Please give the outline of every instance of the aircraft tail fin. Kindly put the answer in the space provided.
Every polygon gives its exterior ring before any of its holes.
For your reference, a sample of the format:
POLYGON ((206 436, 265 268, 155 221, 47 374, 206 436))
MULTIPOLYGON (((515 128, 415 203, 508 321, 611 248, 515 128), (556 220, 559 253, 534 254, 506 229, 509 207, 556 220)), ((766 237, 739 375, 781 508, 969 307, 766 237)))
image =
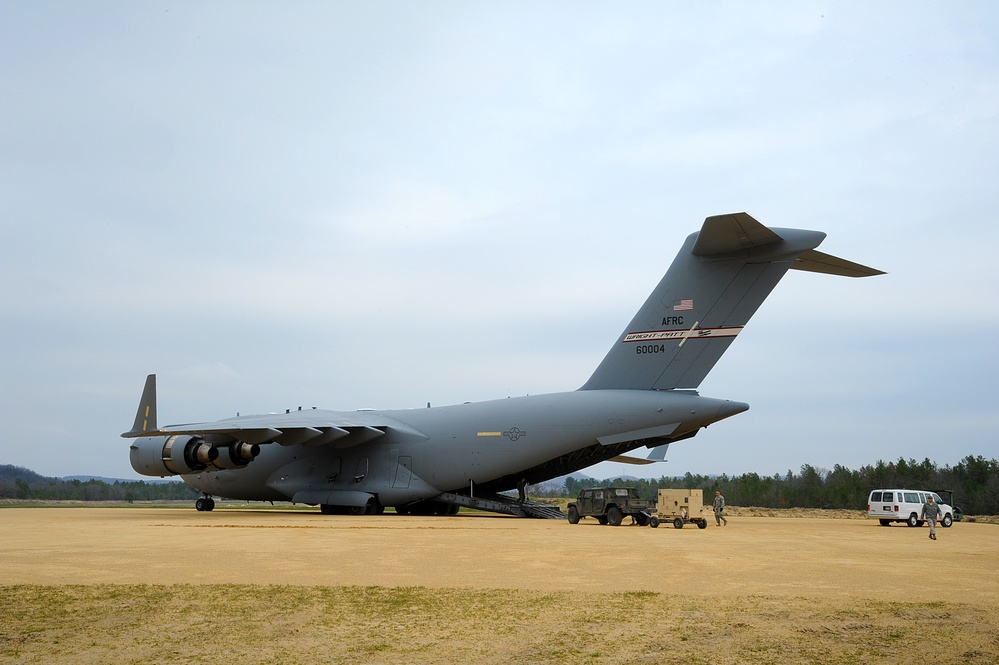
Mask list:
POLYGON ((157 431, 156 394, 156 374, 149 374, 146 379, 133 425, 131 430, 121 434, 125 438, 132 438, 145 436, 149 433, 157 431))
POLYGON ((826 238, 823 232, 795 229, 767 228, 745 212, 707 217, 700 231, 689 236, 664 277, 581 390, 618 389, 662 390, 697 387, 787 271, 793 269, 856 277, 878 275, 880 271, 814 250, 826 238))

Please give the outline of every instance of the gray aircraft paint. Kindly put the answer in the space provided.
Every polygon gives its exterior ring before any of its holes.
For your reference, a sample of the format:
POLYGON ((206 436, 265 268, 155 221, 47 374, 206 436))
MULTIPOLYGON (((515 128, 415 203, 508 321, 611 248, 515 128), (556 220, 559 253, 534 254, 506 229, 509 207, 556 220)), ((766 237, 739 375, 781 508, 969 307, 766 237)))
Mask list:
POLYGON ((148 476, 177 475, 206 494, 237 499, 283 501, 348 507, 403 506, 445 493, 511 490, 522 476, 535 483, 583 468, 640 447, 653 448, 651 458, 660 460, 668 443, 693 436, 702 428, 750 408, 745 403, 702 397, 694 391, 789 268, 856 277, 883 273, 815 250, 825 237, 823 232, 767 228, 744 212, 707 218, 700 231, 688 237, 669 270, 584 386, 576 391, 415 410, 340 412, 315 409, 158 428, 156 421, 156 375, 148 376, 133 427, 121 436, 135 439, 129 450, 134 470, 148 476))

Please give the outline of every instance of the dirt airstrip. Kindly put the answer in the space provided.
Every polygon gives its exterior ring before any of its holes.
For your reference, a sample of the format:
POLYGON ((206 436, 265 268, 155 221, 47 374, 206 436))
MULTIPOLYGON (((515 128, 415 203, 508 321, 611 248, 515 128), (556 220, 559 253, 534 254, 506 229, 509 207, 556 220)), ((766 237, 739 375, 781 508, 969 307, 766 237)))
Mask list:
POLYGON ((302 510, 270 511, 225 507, 208 514, 186 508, 0 508, 0 662, 283 662, 551 662, 556 663, 683 662, 999 662, 999 525, 964 522, 939 531, 938 541, 928 540, 928 528, 880 527, 874 520, 731 516, 728 527, 614 527, 466 513, 453 517, 328 516, 302 510))

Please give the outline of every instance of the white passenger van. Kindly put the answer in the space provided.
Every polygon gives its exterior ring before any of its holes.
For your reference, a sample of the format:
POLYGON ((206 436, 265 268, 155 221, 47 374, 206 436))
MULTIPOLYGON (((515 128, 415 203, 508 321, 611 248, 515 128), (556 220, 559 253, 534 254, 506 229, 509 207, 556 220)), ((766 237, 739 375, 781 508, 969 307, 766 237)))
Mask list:
POLYGON ((922 490, 896 489, 875 490, 870 493, 868 505, 868 516, 878 518, 882 526, 888 526, 893 522, 905 522, 911 527, 923 526, 924 522, 921 517, 922 507, 928 497, 932 497, 934 502, 940 507, 940 514, 939 523, 944 527, 950 527, 953 522, 954 511, 952 507, 944 503, 936 493, 922 490))

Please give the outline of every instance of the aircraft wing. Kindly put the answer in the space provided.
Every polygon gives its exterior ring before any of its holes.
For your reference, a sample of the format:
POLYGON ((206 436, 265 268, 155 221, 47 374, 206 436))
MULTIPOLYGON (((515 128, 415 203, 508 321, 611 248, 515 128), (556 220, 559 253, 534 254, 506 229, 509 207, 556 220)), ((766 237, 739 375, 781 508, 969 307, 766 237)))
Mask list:
POLYGON ((369 417, 351 418, 339 413, 317 411, 297 412, 241 417, 213 422, 168 426, 141 435, 193 435, 206 436, 211 443, 222 443, 235 440, 251 444, 260 444, 272 442, 287 446, 294 445, 314 446, 329 445, 337 449, 347 448, 369 442, 383 436, 390 430, 405 430, 409 435, 424 436, 410 427, 383 417, 369 417))
POLYGON ((403 432, 409 436, 427 438, 422 433, 409 426, 374 412, 337 412, 314 409, 291 411, 285 413, 238 417, 216 421, 156 427, 156 402, 155 375, 148 375, 132 430, 121 435, 126 438, 181 435, 203 436, 210 445, 224 445, 238 440, 253 445, 274 442, 283 445, 300 445, 311 446, 330 445, 335 448, 347 448, 375 440, 391 431, 403 432))
POLYGON ((646 465, 666 461, 665 456, 670 444, 666 443, 652 449, 647 458, 639 458, 626 455, 618 455, 610 458, 605 461, 625 463, 636 465, 646 465))
POLYGON ((632 464, 635 465, 646 465, 655 463, 657 460, 638 458, 625 455, 617 455, 604 461, 632 464))

